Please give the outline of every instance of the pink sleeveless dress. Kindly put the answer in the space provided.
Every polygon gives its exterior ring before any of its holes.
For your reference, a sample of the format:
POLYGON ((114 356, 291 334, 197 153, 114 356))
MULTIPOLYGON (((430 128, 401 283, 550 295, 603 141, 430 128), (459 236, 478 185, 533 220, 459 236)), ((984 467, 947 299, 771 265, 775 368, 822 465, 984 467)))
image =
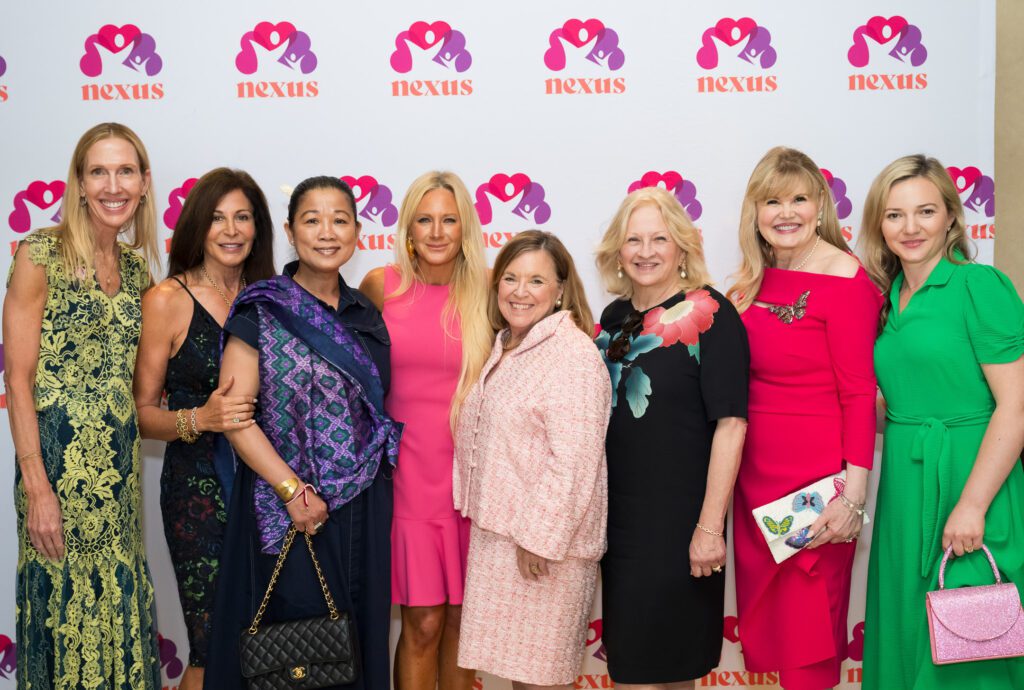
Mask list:
MULTIPOLYGON (((390 335, 392 384, 384 405, 391 417, 405 424, 394 482, 394 509, 392 533, 392 602, 407 606, 461 605, 463 598, 470 523, 454 509, 452 486, 454 448, 449 423, 450 404, 456 388, 461 364, 461 334, 457 320, 442 324, 442 314, 449 295, 449 286, 433 286, 416 282, 401 296, 385 300, 382 313, 390 335)), ((397 271, 389 265, 385 270, 385 296, 391 294, 401 282, 397 271)))

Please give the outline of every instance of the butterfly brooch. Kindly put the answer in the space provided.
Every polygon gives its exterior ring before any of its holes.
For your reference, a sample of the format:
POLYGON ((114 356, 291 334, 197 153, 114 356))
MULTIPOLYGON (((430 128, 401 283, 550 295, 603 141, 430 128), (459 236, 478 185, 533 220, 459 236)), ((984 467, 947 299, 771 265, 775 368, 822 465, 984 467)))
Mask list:
POLYGON ((799 320, 805 316, 806 312, 807 301, 811 290, 807 290, 800 295, 792 305, 773 305, 769 307, 769 311, 777 316, 782 323, 787 324, 791 324, 794 319, 799 320))
POLYGON ((823 512, 825 505, 821 494, 817 492, 800 492, 793 498, 792 511, 799 512, 806 510, 811 510, 818 514, 823 512))
POLYGON ((778 522, 769 516, 765 516, 762 518, 763 522, 769 531, 774 535, 780 536, 789 533, 794 521, 794 516, 788 514, 785 518, 778 522))

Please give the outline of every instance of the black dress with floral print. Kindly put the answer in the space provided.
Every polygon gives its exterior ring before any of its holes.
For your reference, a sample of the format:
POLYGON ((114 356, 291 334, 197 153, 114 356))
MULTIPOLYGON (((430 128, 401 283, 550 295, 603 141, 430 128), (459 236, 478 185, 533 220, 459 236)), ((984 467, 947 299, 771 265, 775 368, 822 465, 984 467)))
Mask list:
MULTIPOLYGON (((214 468, 214 453, 217 434, 203 433, 193 445, 177 440, 167 444, 161 478, 161 507, 165 535, 175 573, 190 645, 189 664, 205 668, 219 562, 227 517, 220 483, 214 468)), ((187 335, 179 350, 168 362, 165 385, 169 410, 188 409, 202 406, 216 387, 219 375, 221 327, 193 296, 193 314, 187 335)))

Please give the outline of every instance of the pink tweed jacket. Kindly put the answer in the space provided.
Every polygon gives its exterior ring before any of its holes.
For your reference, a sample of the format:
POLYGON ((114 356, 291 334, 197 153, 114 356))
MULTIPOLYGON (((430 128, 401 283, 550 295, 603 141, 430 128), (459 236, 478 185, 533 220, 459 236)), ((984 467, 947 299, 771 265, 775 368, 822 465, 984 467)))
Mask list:
POLYGON ((453 491, 455 507, 481 528, 510 538, 523 548, 545 558, 556 561, 570 558, 597 560, 606 550, 607 492, 605 436, 610 413, 611 390, 608 372, 593 342, 573 322, 568 311, 559 311, 533 326, 521 344, 502 359, 502 340, 499 336, 475 386, 464 401, 456 428, 453 491))

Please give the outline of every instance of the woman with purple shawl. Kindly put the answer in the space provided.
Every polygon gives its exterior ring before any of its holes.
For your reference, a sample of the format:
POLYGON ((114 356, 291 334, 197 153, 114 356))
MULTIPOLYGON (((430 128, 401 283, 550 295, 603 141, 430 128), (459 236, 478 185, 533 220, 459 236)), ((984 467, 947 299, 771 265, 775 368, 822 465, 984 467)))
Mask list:
MULTIPOLYGON (((382 401, 389 384, 389 336, 379 312, 360 292, 347 286, 338 271, 355 250, 359 229, 352 189, 334 177, 313 177, 298 184, 291 197, 285 229, 298 257, 280 276, 253 284, 241 293, 225 327, 227 337, 221 369, 221 382, 233 376, 238 394, 257 397, 256 424, 225 433, 240 461, 234 481, 205 682, 206 689, 226 690, 244 687, 238 654, 240 633, 250 624, 265 591, 284 538, 291 526, 316 538, 312 541, 334 600, 355 621, 359 676, 347 689, 375 689, 389 686, 390 528, 392 504, 391 469, 397 455, 400 427, 385 414, 382 401)), ((323 616, 328 611, 307 549, 293 547, 285 561, 263 620, 268 623, 323 616)))

